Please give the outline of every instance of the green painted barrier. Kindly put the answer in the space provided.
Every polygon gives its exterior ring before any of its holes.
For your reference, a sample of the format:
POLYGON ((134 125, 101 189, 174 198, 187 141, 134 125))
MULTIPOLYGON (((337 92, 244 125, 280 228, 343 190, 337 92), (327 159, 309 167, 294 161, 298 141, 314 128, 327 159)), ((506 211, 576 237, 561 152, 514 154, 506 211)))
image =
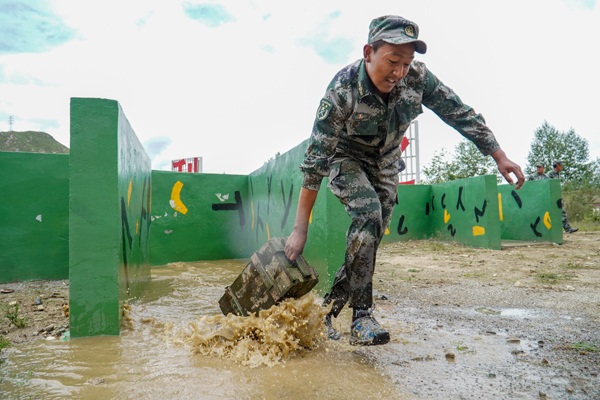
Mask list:
POLYGON ((250 203, 248 197, 248 176, 241 175, 206 174, 152 171, 152 206, 151 265, 163 265, 170 262, 246 258, 252 253, 248 248, 248 233, 251 229, 252 219, 250 203))
POLYGON ((561 244, 563 240, 560 181, 555 179, 547 179, 547 180, 527 181, 518 192, 511 185, 499 185, 498 191, 501 202, 501 211, 502 239, 509 240, 532 241, 546 241, 561 244))
POLYGON ((140 296, 150 279, 150 207, 152 191, 150 161, 117 101, 103 99, 72 98, 71 103, 71 130, 69 220, 70 336, 119 335, 123 304, 126 300, 140 296))
POLYGON ((51 154, 8 152, 0 152, 0 283, 6 282, 45 279, 68 279, 68 245, 69 241, 68 220, 68 188, 69 154, 51 154))
POLYGON ((496 249, 501 249, 501 233, 499 217, 499 209, 496 177, 489 175, 457 180, 438 184, 432 186, 432 197, 431 204, 433 216, 432 227, 433 235, 442 240, 459 242, 469 246, 496 249))

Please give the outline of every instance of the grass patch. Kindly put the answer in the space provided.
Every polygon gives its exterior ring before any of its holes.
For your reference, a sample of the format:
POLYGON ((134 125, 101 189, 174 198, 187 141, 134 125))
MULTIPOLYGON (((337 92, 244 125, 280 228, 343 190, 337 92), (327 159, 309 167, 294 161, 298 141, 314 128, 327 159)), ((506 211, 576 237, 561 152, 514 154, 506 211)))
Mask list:
POLYGON ((564 268, 569 269, 583 269, 584 267, 578 264, 573 263, 569 262, 564 267, 564 268))
POLYGON ((569 346, 574 349, 582 351, 595 352, 600 352, 600 348, 596 345, 594 343, 586 342, 582 342, 584 341, 573 344, 569 346))
POLYGON ((567 274, 563 275, 559 275, 554 273, 538 273, 537 272, 536 277, 541 283, 556 283, 561 280, 569 280, 573 278, 573 276, 567 274))
POLYGON ((3 316, 9 320, 9 325, 12 324, 19 328, 25 328, 28 324, 28 318, 22 318, 18 316, 18 304, 12 304, 14 305, 6 304, 2 304, 2 312, 3 316))
POLYGON ((417 273, 422 271, 421 270, 415 269, 408 269, 408 272, 413 272, 417 273))
POLYGON ((600 231, 600 222, 591 221, 585 220, 587 221, 570 221, 570 222, 573 227, 577 227, 581 231, 600 231))
POLYGON ((0 335, 0 350, 11 346, 10 342, 5 337, 0 335))

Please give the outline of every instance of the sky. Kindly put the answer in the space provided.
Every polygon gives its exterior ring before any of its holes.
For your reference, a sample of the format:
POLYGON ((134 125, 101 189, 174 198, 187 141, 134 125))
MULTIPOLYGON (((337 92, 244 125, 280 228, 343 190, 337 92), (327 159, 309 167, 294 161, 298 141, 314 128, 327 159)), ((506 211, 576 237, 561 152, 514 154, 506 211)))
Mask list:
MULTIPOLYGON (((426 55, 415 54, 441 80, 484 117, 510 159, 524 167, 534 132, 545 120, 559 130, 573 129, 589 141, 590 158, 600 157, 600 80, 597 75, 600 70, 600 7, 597 0, 474 0, 370 1, 363 3, 332 0, 275 1, 77 0, 20 1, 0 0, 0 131, 9 131, 9 116, 14 116, 13 131, 45 131, 69 148, 69 104, 72 97, 104 98, 117 100, 152 160, 153 169, 169 170, 171 160, 201 156, 205 173, 248 174, 262 166, 269 158, 292 149, 310 136, 318 106, 332 77, 343 67, 361 58, 371 19, 394 13, 417 23, 428 48, 426 55)), ((427 164, 441 148, 452 151, 463 137, 428 110, 418 117, 421 165, 427 164)))

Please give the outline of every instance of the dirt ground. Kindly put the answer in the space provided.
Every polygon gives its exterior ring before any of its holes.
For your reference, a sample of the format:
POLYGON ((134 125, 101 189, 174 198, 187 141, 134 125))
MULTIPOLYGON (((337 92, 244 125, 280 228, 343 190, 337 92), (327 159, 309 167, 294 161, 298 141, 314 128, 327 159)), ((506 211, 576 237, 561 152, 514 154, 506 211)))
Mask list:
MULTIPOLYGON (((391 344, 356 350, 383 368, 385 373, 405 391, 417 398, 536 398, 600 399, 600 245, 600 232, 578 232, 564 236, 564 244, 506 243, 501 250, 478 249, 432 240, 384 244, 379 253, 374 281, 376 316, 391 332, 391 344)), ((68 305, 68 281, 34 281, 21 283, 0 284, 0 301, 4 306, 16 301, 19 306, 19 317, 29 320, 25 329, 9 325, 9 320, 0 314, 0 342, 7 341, 14 345, 41 339, 60 340, 68 333, 69 321, 63 306, 68 305), (11 293, 1 293, 3 289, 15 290, 11 293)), ((336 321, 347 338, 347 321, 336 321)))
POLYGON ((41 338, 45 340, 49 336, 56 339, 63 337, 69 328, 69 321, 64 306, 68 306, 69 293, 68 280, 58 281, 34 281, 5 284, 0 284, 0 342, 4 340, 12 344, 27 343, 41 338), (18 306, 16 317, 26 321, 26 326, 22 328, 17 327, 5 317, 5 307, 9 307, 10 312, 14 312, 14 301, 18 306), (6 291, 15 291, 11 293, 2 293, 6 291))

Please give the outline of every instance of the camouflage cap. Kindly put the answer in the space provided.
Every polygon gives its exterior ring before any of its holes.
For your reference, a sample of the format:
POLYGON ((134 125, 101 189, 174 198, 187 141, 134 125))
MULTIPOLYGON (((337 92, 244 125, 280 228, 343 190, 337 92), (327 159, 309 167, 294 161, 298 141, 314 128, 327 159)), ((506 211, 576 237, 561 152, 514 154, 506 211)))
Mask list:
POLYGON ((554 166, 559 165, 563 165, 562 161, 560 160, 554 160, 552 164, 554 166))
POLYGON ((399 16, 389 15, 377 18, 372 21, 369 28, 368 44, 372 44, 378 40, 382 40, 391 44, 398 44, 413 43, 415 46, 415 51, 421 54, 425 54, 427 49, 426 43, 418 39, 419 29, 416 23, 407 20, 399 16))
POLYGON ((547 165, 543 162, 538 162, 536 165, 536 167, 544 167, 547 165))

